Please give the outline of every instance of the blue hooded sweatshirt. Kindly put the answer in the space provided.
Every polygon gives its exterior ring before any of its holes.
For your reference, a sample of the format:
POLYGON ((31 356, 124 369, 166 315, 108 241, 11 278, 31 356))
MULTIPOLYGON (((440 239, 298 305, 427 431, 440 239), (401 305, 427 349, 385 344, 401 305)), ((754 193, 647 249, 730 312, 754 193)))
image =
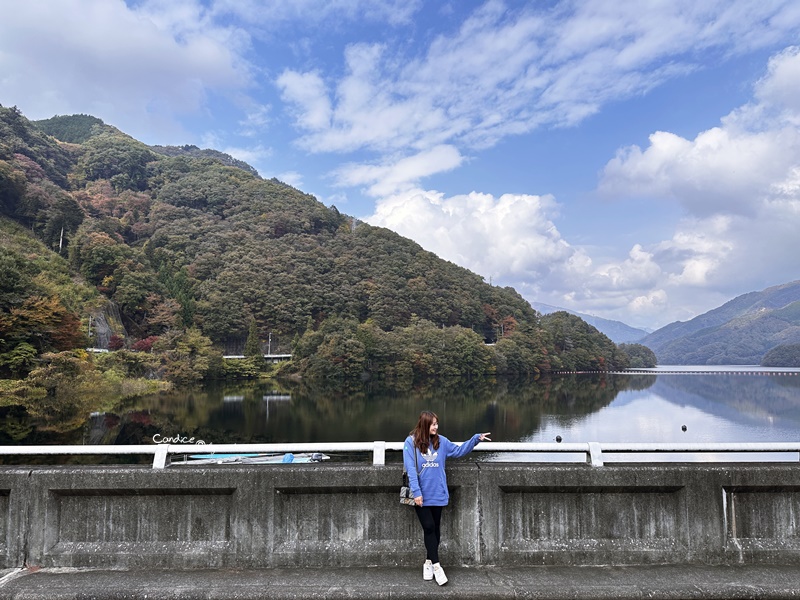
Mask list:
POLYGON ((415 448, 412 436, 407 437, 404 444, 404 467, 408 475, 410 486, 414 497, 423 496, 423 506, 446 506, 449 501, 449 494, 445 472, 445 463, 447 458, 457 458, 468 454, 480 442, 480 434, 476 434, 459 446, 440 434, 438 450, 430 446, 427 453, 423 455, 418 448, 415 448))

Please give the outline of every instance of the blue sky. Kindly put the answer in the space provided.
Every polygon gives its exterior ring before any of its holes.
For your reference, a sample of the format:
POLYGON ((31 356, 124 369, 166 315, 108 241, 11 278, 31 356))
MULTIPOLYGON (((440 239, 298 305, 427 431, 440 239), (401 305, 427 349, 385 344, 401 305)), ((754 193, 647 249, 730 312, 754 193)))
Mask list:
POLYGON ((29 119, 88 112, 148 143, 214 147, 249 162, 265 177, 276 177, 361 220, 392 229, 496 284, 513 286, 528 299, 652 328, 696 316, 742 293, 800 279, 800 4, 793 0, 592 1, 572 2, 369 0, 0 0, 0 104, 19 107, 29 119))

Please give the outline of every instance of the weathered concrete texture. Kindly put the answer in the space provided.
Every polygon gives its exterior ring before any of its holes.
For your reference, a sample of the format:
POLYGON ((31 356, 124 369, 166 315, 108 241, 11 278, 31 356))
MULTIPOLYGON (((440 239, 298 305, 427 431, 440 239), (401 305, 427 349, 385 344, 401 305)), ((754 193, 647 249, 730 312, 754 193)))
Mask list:
POLYGON ((800 568, 759 565, 713 567, 690 565, 685 566, 597 567, 540 567, 512 568, 502 567, 448 568, 449 583, 443 587, 421 580, 421 569, 376 567, 245 570, 149 571, 104 571, 65 569, 43 570, 32 573, 24 572, 0 584, 0 600, 124 600, 147 599, 170 600, 259 600, 267 599, 294 600, 380 599, 413 600, 427 598, 469 600, 528 599, 532 600, 629 599, 677 600, 684 599, 783 599, 800 597, 800 568))
MULTIPOLYGON (((127 569, 271 569, 293 567, 418 567, 423 551, 420 528, 413 509, 398 504, 400 466, 325 465, 173 466, 163 471, 142 467, 53 467, 0 469, 0 569, 17 567, 127 569)), ((613 466, 512 464, 459 462, 450 466, 451 506, 444 512, 441 553, 444 564, 473 567, 495 565, 504 567, 657 565, 661 564, 712 565, 765 564, 800 565, 800 464, 710 464, 613 466)))
POLYGON ((26 534, 28 529, 27 514, 27 506, 28 495, 27 490, 29 469, 3 468, 0 471, 0 567, 10 567, 19 566, 24 563, 26 534))

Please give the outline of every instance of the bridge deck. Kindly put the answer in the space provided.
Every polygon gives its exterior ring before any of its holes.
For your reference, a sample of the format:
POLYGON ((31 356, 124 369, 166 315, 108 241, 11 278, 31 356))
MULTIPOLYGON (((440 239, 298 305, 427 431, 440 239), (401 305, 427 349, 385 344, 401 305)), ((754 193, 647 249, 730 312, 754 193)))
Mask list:
POLYGON ((0 571, 0 600, 73 600, 89 598, 103 600, 156 598, 160 600, 182 600, 331 599, 415 599, 431 597, 464 600, 520 599, 663 599, 779 599, 800 597, 800 570, 797 566, 763 565, 725 566, 660 565, 656 566, 610 567, 447 568, 450 581, 444 588, 421 579, 421 569, 397 568, 338 568, 249 570, 147 571, 55 569, 0 571))

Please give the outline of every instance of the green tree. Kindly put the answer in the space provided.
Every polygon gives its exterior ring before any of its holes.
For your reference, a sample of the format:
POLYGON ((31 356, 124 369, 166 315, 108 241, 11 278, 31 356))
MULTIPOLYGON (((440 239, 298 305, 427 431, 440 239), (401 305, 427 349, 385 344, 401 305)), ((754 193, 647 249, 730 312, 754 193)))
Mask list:
POLYGON ((32 345, 26 342, 20 342, 8 352, 0 354, 0 366, 4 367, 10 373, 12 377, 19 378, 25 377, 35 366, 38 353, 32 345))
POLYGON ((251 317, 246 341, 244 349, 244 356, 262 356, 261 343, 259 337, 259 330, 255 318, 251 317))
POLYGON ((18 254, 0 245, 0 307, 7 311, 14 305, 18 304, 26 295, 27 290, 31 284, 31 265, 18 254))
POLYGON ((11 164, 3 160, 0 160, 0 212, 8 216, 13 217, 17 216, 17 212, 23 196, 25 192, 26 182, 25 176, 23 172, 14 168, 11 164))
POLYGON ((498 340, 494 348, 494 359, 496 367, 496 371, 500 374, 515 377, 534 377, 540 374, 539 364, 540 360, 536 350, 520 335, 511 335, 498 340))
POLYGON ((775 347, 768 351, 764 356, 760 365, 767 367, 800 367, 800 344, 788 344, 775 347))
POLYGON ((79 231, 70 250, 70 263, 93 285, 105 287, 107 292, 112 293, 116 285, 112 277, 116 269, 125 261, 132 257, 132 252, 130 248, 119 240, 104 232, 93 232, 79 231))
POLYGON ((577 371, 582 370, 599 371, 623 369, 627 367, 629 357, 623 352, 619 352, 616 345, 606 336, 580 318, 564 311, 559 311, 541 317, 541 323, 545 330, 549 334, 554 352, 553 358, 557 358, 564 369, 577 371))
POLYGON ((654 352, 649 348, 641 344, 629 344, 623 343, 619 345, 620 350, 626 353, 630 358, 630 368, 653 368, 657 366, 657 358, 654 352))
POLYGON ((41 232, 42 239, 52 248, 60 253, 66 248, 72 236, 77 230, 84 218, 83 212, 74 198, 64 193, 60 193, 50 207, 45 210, 43 216, 45 220, 41 232))
POLYGON ((72 152, 45 134, 28 121, 16 107, 7 108, 0 106, 0 160, 8 161, 12 160, 20 165, 25 162, 35 165, 37 170, 47 179, 62 189, 66 189, 68 185, 67 175, 73 164, 73 157, 72 152))
POLYGON ((67 350, 85 346, 86 340, 80 329, 80 322, 76 315, 67 310, 57 297, 28 296, 17 306, 11 308, 8 313, 0 318, 0 335, 5 343, 27 341, 41 352, 67 350))
POLYGON ((83 145, 84 152, 77 165, 77 172, 81 182, 103 179, 110 180, 114 188, 118 190, 130 189, 137 190, 145 189, 147 184, 147 164, 158 157, 142 143, 115 130, 108 130, 89 138, 83 145))
POLYGON ((95 358, 95 365, 104 372, 113 372, 120 378, 152 378, 158 376, 160 368, 160 362, 158 357, 152 354, 144 352, 138 352, 121 349, 116 351, 97 355, 95 358))
POLYGON ((38 128, 61 141, 76 144, 82 143, 89 139, 92 135, 100 132, 104 122, 100 119, 96 117, 84 114, 74 114, 76 115, 62 116, 57 115, 48 119, 33 121, 34 125, 38 128))
POLYGON ((33 415, 50 421, 68 423, 83 422, 88 411, 95 394, 106 394, 110 392, 110 386, 95 369, 90 357, 84 349, 54 353, 46 353, 42 355, 37 368, 30 373, 25 382, 30 390, 42 390, 44 394, 38 395, 31 393, 31 398, 25 402, 26 409, 33 415))
POLYGON ((221 366, 221 357, 214 356, 219 352, 213 350, 211 340, 205 336, 196 328, 192 327, 182 332, 169 332, 160 338, 153 346, 153 350, 161 355, 165 376, 168 380, 185 384, 199 382, 208 375, 214 363, 218 361, 221 366))

